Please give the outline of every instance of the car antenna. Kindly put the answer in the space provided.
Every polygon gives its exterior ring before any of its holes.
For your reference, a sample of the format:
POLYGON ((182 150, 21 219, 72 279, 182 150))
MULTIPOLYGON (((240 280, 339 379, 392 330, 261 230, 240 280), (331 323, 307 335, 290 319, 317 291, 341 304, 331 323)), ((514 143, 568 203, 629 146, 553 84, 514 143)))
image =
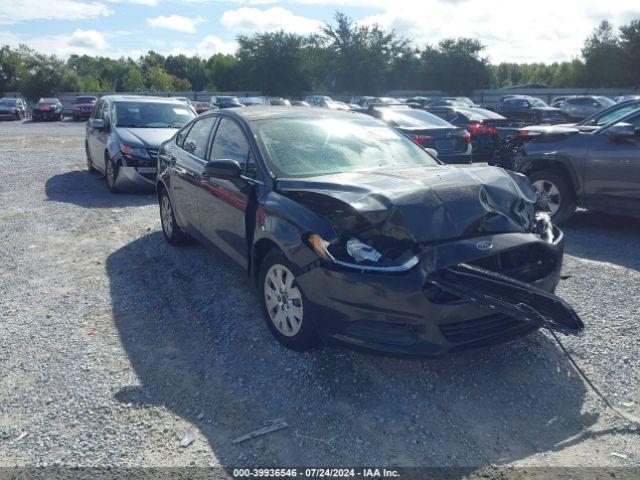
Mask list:
POLYGON ((550 325, 546 317, 534 308, 528 305, 522 304, 520 306, 535 314, 541 321, 544 328, 550 332, 552 336, 568 359, 575 370, 584 380, 593 391, 615 415, 640 428, 640 418, 632 414, 626 413, 621 411, 611 403, 607 397, 598 389, 587 375, 578 364, 564 345, 557 334, 550 325))

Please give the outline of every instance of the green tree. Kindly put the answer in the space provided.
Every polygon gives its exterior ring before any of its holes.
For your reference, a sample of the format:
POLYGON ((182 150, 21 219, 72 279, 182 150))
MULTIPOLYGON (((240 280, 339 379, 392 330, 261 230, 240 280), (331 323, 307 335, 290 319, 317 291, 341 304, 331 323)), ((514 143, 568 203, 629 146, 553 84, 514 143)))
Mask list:
POLYGON ((625 68, 627 75, 626 86, 640 87, 640 20, 634 20, 627 25, 621 27, 620 32, 620 45, 623 51, 625 68))
POLYGON ((597 87, 623 87, 627 85, 629 81, 625 59, 625 53, 618 36, 609 22, 603 21, 586 41, 582 53, 585 60, 585 75, 588 86, 597 87))
POLYGON ((123 80, 123 92, 144 92, 145 88, 145 83, 143 75, 141 69, 136 65, 134 66, 130 66, 123 80))
POLYGON ((145 75, 146 79, 146 83, 149 89, 154 92, 167 92, 172 90, 172 79, 171 75, 167 74, 161 66, 154 66, 149 68, 145 75))
POLYGON ((15 86, 19 82, 20 78, 19 76, 22 63, 22 59, 17 51, 6 45, 1 47, 0 48, 0 94, 2 94, 15 86))
POLYGON ((205 89, 211 91, 230 91, 242 89, 240 82, 240 64, 238 58, 232 55, 216 54, 207 59, 205 68, 207 80, 205 89))
POLYGON ((207 83, 207 79, 206 62, 198 56, 188 57, 182 54, 175 56, 168 56, 164 63, 164 68, 169 74, 181 79, 186 79, 190 84, 189 90, 192 88, 197 91, 203 90, 207 83))
POLYGON ((256 88, 269 95, 286 95, 299 94, 309 88, 311 84, 308 74, 304 69, 304 50, 307 40, 304 36, 280 31, 279 32, 261 33, 250 36, 242 36, 238 37, 239 48, 237 54, 239 61, 239 70, 243 75, 242 80, 244 86, 256 88))
POLYGON ((336 91, 347 91, 355 93, 381 93, 386 86, 387 75, 390 70, 395 59, 406 54, 408 41, 398 36, 394 30, 387 32, 377 25, 369 26, 355 24, 352 19, 342 12, 335 12, 335 26, 328 23, 321 29, 321 37, 327 50, 327 62, 333 75, 329 80, 329 86, 336 91))
POLYGON ((474 89, 486 88, 490 85, 491 77, 488 65, 488 58, 480 56, 485 48, 479 40, 470 38, 460 38, 458 39, 444 39, 435 47, 427 45, 421 55, 422 62, 421 76, 424 87, 431 89, 438 89, 446 91, 452 94, 470 94, 474 89))

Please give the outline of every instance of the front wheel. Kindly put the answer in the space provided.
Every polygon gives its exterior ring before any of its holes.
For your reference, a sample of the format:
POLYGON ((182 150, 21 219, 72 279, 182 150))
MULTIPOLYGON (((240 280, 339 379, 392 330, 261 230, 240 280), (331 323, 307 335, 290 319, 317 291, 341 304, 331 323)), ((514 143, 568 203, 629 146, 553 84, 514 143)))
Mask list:
POLYGON ((85 149, 87 165, 88 171, 92 174, 96 172, 96 170, 93 164, 90 153, 89 148, 87 143, 85 143, 85 149))
POLYGON ((313 317, 313 306, 309 303, 296 279, 296 269, 279 250, 273 249, 266 256, 262 262, 259 275, 259 299, 265 320, 272 333, 281 344, 290 349, 301 351, 310 349, 317 345, 319 341, 313 317))
POLYGON ((105 154, 105 175, 106 183, 108 190, 112 193, 118 193, 119 191, 116 185, 116 181, 118 169, 117 165, 105 154))
POLYGON ((532 186, 537 195, 537 206, 539 210, 547 212, 550 216, 553 223, 560 225, 569 220, 575 211, 576 207, 576 201, 574 192, 565 176, 557 171, 552 169, 548 169, 535 172, 528 177, 532 186))

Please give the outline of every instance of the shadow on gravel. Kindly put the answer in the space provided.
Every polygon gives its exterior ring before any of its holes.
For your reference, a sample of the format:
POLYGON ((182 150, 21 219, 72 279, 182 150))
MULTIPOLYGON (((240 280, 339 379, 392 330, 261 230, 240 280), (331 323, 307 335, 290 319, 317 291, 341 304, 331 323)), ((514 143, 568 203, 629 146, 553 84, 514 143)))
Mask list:
POLYGON ((68 203, 87 208, 120 208, 132 206, 141 206, 157 203, 156 192, 133 193, 135 194, 125 193, 112 194, 107 189, 104 177, 100 174, 91 174, 85 170, 75 170, 53 176, 46 181, 45 192, 49 201, 68 203))
MULTIPOLYGON (((597 415, 581 414, 585 393, 583 383, 573 374, 558 347, 541 332, 511 344, 435 360, 404 360, 368 355, 328 346, 306 353, 291 352, 277 345, 262 319, 254 292, 246 275, 196 244, 177 249, 166 245, 161 233, 153 232, 111 253, 106 262, 115 325, 140 385, 125 387, 115 395, 123 403, 162 405, 199 428, 220 464, 227 468, 253 466, 380 466, 384 465, 471 466, 475 468, 519 460, 544 451, 564 448, 596 421, 597 415), (285 418, 290 427, 234 446, 231 440, 278 418, 285 418)), ((178 444, 184 431, 167 433, 162 445, 168 455, 180 455, 178 444)), ((197 464, 217 461, 202 453, 197 464)), ((194 455, 202 447, 196 440, 194 455)))
POLYGON ((640 219, 619 216, 597 212, 578 211, 567 224, 562 227, 566 235, 566 253, 574 256, 597 261, 612 263, 623 267, 640 271, 640 219))

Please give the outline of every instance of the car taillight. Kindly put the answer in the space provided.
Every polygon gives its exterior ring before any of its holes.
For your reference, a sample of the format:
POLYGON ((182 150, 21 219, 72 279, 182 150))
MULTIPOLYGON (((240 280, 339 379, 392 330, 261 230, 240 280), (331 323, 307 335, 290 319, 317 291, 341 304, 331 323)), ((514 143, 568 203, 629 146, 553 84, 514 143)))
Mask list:
POLYGON ((467 129, 471 134, 476 136, 484 134, 493 135, 497 134, 497 128, 489 125, 475 123, 467 125, 467 129))
POLYGON ((432 136, 418 135, 409 135, 409 138, 421 145, 423 145, 428 141, 433 139, 433 137, 432 136))

